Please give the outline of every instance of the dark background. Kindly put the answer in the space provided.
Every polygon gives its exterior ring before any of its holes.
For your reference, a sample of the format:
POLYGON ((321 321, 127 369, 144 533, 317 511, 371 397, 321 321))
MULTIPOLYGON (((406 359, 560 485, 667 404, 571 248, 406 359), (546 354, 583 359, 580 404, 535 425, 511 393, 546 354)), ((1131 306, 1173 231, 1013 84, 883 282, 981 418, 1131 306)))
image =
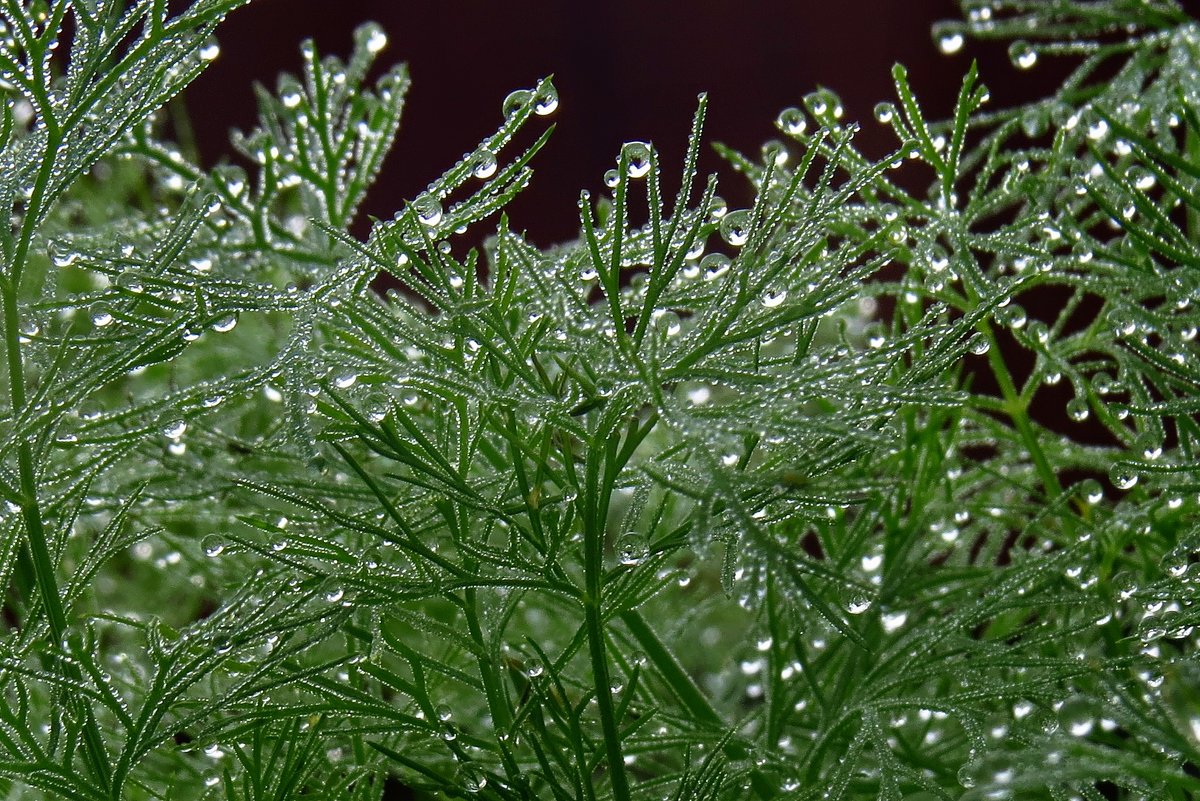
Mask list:
MULTIPOLYGON (((257 118, 251 80, 273 87, 280 71, 298 71, 300 41, 312 36, 320 52, 347 55, 355 26, 370 19, 382 23, 391 41, 380 60, 408 62, 413 82, 396 146, 366 203, 356 233, 366 234, 365 216, 388 217, 500 124, 502 99, 513 89, 530 87, 541 77, 552 74, 562 102, 552 118, 557 132, 536 159, 533 184, 509 209, 514 225, 542 245, 574 238, 578 227, 576 201, 580 188, 599 189, 624 140, 651 140, 663 154, 665 188, 672 192, 699 91, 710 93, 706 140, 723 142, 756 157, 763 142, 779 135, 772 124, 780 108, 801 104, 803 95, 821 84, 841 94, 848 119, 864 121, 858 145, 876 156, 894 145, 893 135, 871 119, 875 102, 894 99, 889 68, 897 61, 905 63, 921 100, 935 117, 947 114, 971 58, 978 58, 996 106, 1044 91, 1043 67, 1019 74, 1010 66, 1003 46, 971 44, 950 58, 938 52, 929 33, 933 21, 959 15, 954 0, 720 0, 429 0, 401 3, 394 0, 257 0, 231 16, 218 32, 223 53, 186 95, 202 157, 209 164, 228 157, 230 128, 250 129, 257 118)), ((750 195, 727 169, 719 192, 735 206, 750 195)), ((701 172, 723 169, 720 158, 706 147, 701 172)))

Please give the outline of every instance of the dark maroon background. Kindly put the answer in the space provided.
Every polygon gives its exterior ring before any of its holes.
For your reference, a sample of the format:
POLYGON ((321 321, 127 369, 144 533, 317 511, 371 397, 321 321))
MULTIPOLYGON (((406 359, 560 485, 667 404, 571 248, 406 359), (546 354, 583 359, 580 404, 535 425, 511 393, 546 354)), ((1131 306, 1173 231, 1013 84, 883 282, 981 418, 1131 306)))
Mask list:
MULTIPOLYGON (((543 245, 572 238, 577 230, 576 201, 580 188, 598 189, 623 140, 652 140, 663 152, 666 187, 677 174, 698 92, 710 92, 707 137, 757 155, 763 141, 779 135, 772 123, 778 112, 821 84, 840 93, 849 119, 864 120, 860 144, 878 155, 894 143, 891 134, 870 119, 875 102, 893 97, 890 68, 897 60, 908 65, 918 93, 935 116, 947 113, 970 59, 977 56, 996 104, 1038 92, 1038 72, 1015 74, 1001 47, 970 44, 953 58, 940 55, 929 36, 932 22, 959 14, 954 0, 752 0, 709 2, 698 0, 428 0, 403 3, 386 0, 257 0, 231 16, 218 33, 223 54, 187 93, 201 153, 208 163, 227 156, 229 128, 249 128, 256 118, 252 79, 274 87, 278 72, 298 69, 300 41, 312 36, 323 53, 347 54, 354 26, 371 19, 383 24, 391 40, 381 59, 409 63, 413 85, 395 149, 363 210, 366 215, 387 217, 499 124, 501 103, 508 92, 552 73, 561 97, 553 138, 535 161, 534 184, 509 208, 515 226, 543 245)), ((735 203, 744 192, 736 176, 726 174, 720 192, 735 203)), ((720 159, 706 147, 702 171, 721 169, 720 159)))

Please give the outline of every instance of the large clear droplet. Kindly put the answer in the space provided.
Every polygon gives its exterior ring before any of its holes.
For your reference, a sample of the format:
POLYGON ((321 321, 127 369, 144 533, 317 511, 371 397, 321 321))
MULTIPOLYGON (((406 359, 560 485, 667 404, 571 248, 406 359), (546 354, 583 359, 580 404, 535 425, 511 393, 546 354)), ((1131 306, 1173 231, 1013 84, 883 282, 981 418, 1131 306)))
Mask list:
POLYGON ((780 112, 775 123, 779 129, 790 136, 800 136, 805 132, 807 125, 807 121, 804 112, 800 109, 796 107, 789 107, 780 112))
POLYGON ((75 264, 78 259, 80 254, 70 249, 68 245, 61 242, 56 241, 51 243, 49 251, 53 263, 56 267, 63 268, 69 267, 75 264))
POLYGON ((476 178, 483 179, 487 179, 493 176, 497 169, 497 160, 495 154, 486 148, 482 148, 474 154, 472 161, 472 173, 476 178))
POLYGON ((964 37, 960 32, 951 30, 943 30, 937 36, 937 44, 939 51, 946 55, 950 55, 958 52, 963 48, 964 42, 964 37))
POLYGON ((513 116, 533 100, 533 93, 528 90, 517 90, 510 93, 505 99, 503 103, 502 110, 503 115, 506 119, 513 116))
POLYGON ((770 309, 775 308, 783 304, 787 297, 787 290, 781 287, 773 287, 767 289, 763 294, 760 299, 761 304, 766 308, 770 309))
POLYGON ((388 38, 385 32, 377 25, 369 24, 363 28, 365 46, 368 52, 372 54, 377 54, 387 47, 388 42, 388 38))
POLYGON ((219 318, 213 323, 212 328, 215 332, 224 333, 231 331, 237 326, 238 318, 236 314, 228 314, 219 318))
POLYGON ((1009 49, 1009 54, 1013 64, 1022 69, 1030 69, 1038 62, 1038 53, 1028 42, 1022 41, 1017 41, 1012 43, 1009 49))
POLYGON ((723 254, 713 253, 704 257, 700 263, 703 279, 707 281, 715 280, 726 274, 729 270, 731 266, 731 260, 723 254))
POLYGON ((535 114, 542 116, 546 116, 551 114, 558 108, 559 102, 559 96, 557 91, 552 85, 547 82, 537 94, 535 105, 535 114))
POLYGON ((413 207, 420 222, 425 225, 431 227, 437 226, 441 221, 443 216, 443 212, 441 204, 434 196, 427 194, 423 194, 413 201, 413 207))
POLYGON ((871 599, 865 596, 859 595, 854 597, 846 604, 846 609, 850 614, 857 615, 865 613, 871 606, 871 599))
POLYGON ((114 318, 108 307, 102 303, 97 303, 92 306, 90 310, 90 318, 93 324, 97 327, 105 327, 109 325, 113 322, 114 318))
POLYGON ((968 349, 972 354, 980 356, 987 354, 990 349, 990 341, 986 335, 982 333, 978 333, 972 337, 968 344, 968 349))
POLYGON ((201 547, 206 556, 213 558, 219 556, 227 550, 227 542, 224 536, 215 533, 205 536, 201 542, 201 547))
POLYGON ((1086 399, 1081 397, 1076 397, 1068 401, 1066 405, 1066 413, 1071 420, 1077 422, 1083 422, 1089 417, 1090 411, 1088 403, 1086 399))
POLYGON ((740 247, 748 241, 749 236, 750 212, 746 208, 728 213, 722 218, 719 229, 722 237, 730 246, 740 247))
POLYGON ((621 565, 628 566, 635 566, 641 563, 646 557, 646 550, 643 538, 634 533, 627 533, 621 537, 616 546, 618 559, 621 565))
POLYGON ((161 428, 163 435, 169 439, 177 440, 183 436, 187 429, 187 424, 185 420, 181 419, 169 419, 161 428))
POLYGON ((201 48, 198 55, 201 61, 207 63, 214 61, 220 55, 220 47, 215 39, 209 39, 201 48))
POLYGON ((1115 487, 1121 490, 1128 490, 1134 487, 1138 483, 1139 477, 1137 471, 1128 465, 1122 464, 1117 464, 1110 471, 1110 478, 1115 487))
POLYGON ((1062 728, 1074 737, 1086 737, 1093 729, 1095 722, 1095 718, 1092 706, 1088 699, 1082 696, 1076 695, 1066 700, 1058 710, 1062 728))
POLYGON ((475 794, 484 790, 488 784, 488 780, 486 774, 473 764, 468 762, 461 765, 458 770, 458 783, 464 791, 470 794, 475 794))
POLYGON ((645 176, 650 171, 652 160, 652 147, 646 142, 635 141, 626 143, 622 149, 622 155, 627 165, 627 175, 631 178, 637 179, 645 176))
POLYGON ((1102 486, 1095 478, 1089 478, 1080 483, 1079 488, 1079 494, 1088 504, 1093 505, 1097 504, 1103 500, 1104 495, 1102 486))

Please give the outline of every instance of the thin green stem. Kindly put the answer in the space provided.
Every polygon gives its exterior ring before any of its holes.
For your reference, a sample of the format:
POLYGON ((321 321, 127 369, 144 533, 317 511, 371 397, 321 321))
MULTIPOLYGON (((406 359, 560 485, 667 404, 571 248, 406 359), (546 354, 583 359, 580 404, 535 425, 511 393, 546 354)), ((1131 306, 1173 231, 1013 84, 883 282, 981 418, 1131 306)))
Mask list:
POLYGON ((996 335, 987 322, 981 322, 981 328, 992 344, 988 351, 988 361, 1005 401, 1005 409, 1030 455, 1048 498, 1052 500, 1062 494, 1062 486, 1056 474, 1038 440, 1028 413, 1027 405, 1022 399, 1016 387, 1002 353, 996 342, 996 335))
MULTIPOLYGON (((8 370, 8 389, 13 418, 18 419, 26 407, 25 376, 19 329, 19 311, 17 302, 21 280, 37 226, 46 207, 53 200, 48 197, 48 188, 56 167, 56 158, 62 133, 50 110, 49 96, 43 78, 35 82, 35 96, 46 127, 47 137, 45 152, 24 217, 7 277, 0 288, 3 298, 5 348, 8 370)), ((32 444, 26 439, 20 437, 17 448, 21 516, 25 525, 27 545, 35 581, 55 647, 62 648, 67 632, 67 621, 55 575, 55 567, 49 550, 39 496, 32 444)), ((98 725, 91 709, 84 700, 73 694, 70 702, 83 721, 84 751, 95 778, 105 793, 109 792, 108 757, 98 725)), ((65 677, 74 682, 83 682, 82 671, 73 662, 61 661, 61 668, 65 677)))
MULTIPOLYGON (((584 601, 585 625, 597 704, 599 712, 614 799, 618 801, 629 801, 630 792, 613 700, 606 648, 602 610, 602 588, 605 523, 612 483, 600 475, 602 459, 592 452, 588 460, 588 477, 583 509, 585 590, 584 601)), ((593 451, 613 449, 615 437, 601 443, 592 443, 593 451)))

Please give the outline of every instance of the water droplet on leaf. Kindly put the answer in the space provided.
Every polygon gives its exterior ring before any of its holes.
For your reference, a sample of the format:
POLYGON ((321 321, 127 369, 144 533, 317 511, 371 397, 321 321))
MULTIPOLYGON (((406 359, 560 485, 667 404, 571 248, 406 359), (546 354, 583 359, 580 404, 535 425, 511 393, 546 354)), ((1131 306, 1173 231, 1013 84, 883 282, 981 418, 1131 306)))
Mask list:
POLYGON ((645 142, 636 141, 626 143, 622 149, 622 156, 627 166, 627 175, 631 178, 638 179, 644 177, 651 169, 652 153, 651 146, 645 142))

